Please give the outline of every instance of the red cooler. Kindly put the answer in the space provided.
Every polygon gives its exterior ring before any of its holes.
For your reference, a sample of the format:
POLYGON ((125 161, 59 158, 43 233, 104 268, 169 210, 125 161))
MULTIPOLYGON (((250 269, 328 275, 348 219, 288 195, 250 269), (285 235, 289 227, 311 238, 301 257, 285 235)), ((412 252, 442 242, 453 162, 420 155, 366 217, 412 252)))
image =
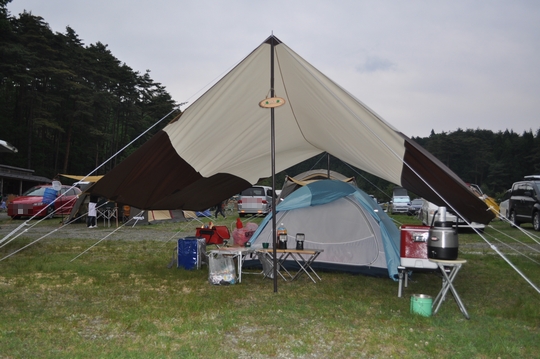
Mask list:
POLYGON ((430 269, 436 269, 438 268, 437 264, 429 261, 428 257, 427 244, 430 228, 429 226, 407 225, 402 225, 400 229, 401 236, 400 255, 400 260, 401 266, 409 268, 430 269))

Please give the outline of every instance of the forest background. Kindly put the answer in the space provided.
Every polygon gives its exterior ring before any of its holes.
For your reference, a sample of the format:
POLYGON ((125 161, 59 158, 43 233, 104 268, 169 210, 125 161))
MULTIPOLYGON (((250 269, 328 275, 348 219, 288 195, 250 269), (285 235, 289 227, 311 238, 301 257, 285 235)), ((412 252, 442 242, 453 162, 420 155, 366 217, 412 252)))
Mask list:
MULTIPOLYGON (((18 153, 0 155, 0 164, 33 169, 37 175, 52 178, 61 173, 84 175, 101 166, 96 174, 105 174, 174 118, 181 114, 177 104, 162 84, 153 81, 148 70, 143 74, 135 71, 113 55, 106 45, 100 42, 86 46, 73 29, 67 26, 65 33, 53 32, 43 18, 29 13, 23 13, 14 18, 7 10, 8 0, 0 0, 0 139, 7 141, 18 148, 18 153), (150 130, 110 161, 102 165, 108 159, 167 114, 169 118, 150 130)), ((418 143, 440 160, 466 182, 478 184, 485 193, 500 200, 511 184, 529 174, 540 174, 540 128, 519 134, 509 130, 496 132, 479 129, 458 129, 453 132, 432 133, 427 137, 411 137, 418 143)), ((305 161, 277 174, 277 188, 281 188, 286 174, 293 176, 314 168, 330 169, 355 178, 359 187, 383 201, 390 199, 394 185, 329 156, 321 155, 305 161)), ((261 184, 270 184, 270 179, 261 179, 261 184)), ((507 121, 511 128, 512 119, 507 121)))

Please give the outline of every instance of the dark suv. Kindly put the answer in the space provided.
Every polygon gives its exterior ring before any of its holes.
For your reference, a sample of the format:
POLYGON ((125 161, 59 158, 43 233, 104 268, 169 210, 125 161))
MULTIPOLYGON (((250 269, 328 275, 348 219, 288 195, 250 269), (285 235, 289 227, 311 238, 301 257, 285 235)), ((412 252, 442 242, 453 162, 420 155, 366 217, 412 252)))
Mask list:
POLYGON ((535 230, 540 232, 540 175, 536 175, 532 176, 525 176, 523 181, 517 182, 513 184, 509 201, 509 218, 514 225, 518 226, 522 223, 532 223, 535 230))

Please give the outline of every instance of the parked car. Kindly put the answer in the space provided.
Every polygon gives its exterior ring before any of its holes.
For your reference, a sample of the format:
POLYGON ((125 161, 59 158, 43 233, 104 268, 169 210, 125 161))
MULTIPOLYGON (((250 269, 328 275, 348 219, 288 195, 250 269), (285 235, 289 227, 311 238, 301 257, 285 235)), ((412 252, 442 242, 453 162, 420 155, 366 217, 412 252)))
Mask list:
POLYGON ((273 201, 274 192, 271 187, 257 185, 246 189, 240 193, 238 201, 238 213, 240 217, 244 217, 246 214, 253 215, 259 214, 264 215, 270 212, 273 201))
POLYGON ((513 184, 509 201, 509 219, 516 227, 523 223, 532 223, 535 230, 540 232, 540 175, 532 175, 530 176, 525 176, 523 181, 517 182, 513 184))
POLYGON ((81 192, 79 188, 63 185, 59 191, 55 191, 57 197, 63 194, 63 196, 59 197, 54 203, 45 210, 44 209, 47 205, 46 200, 44 203, 44 196, 47 189, 53 190, 52 185, 39 185, 33 187, 18 197, 14 198, 8 206, 8 215, 14 219, 22 217, 31 217, 39 213, 39 217, 43 217, 50 216, 54 212, 61 215, 70 213, 81 192))
POLYGON ((422 198, 420 198, 412 200, 407 213, 408 215, 412 216, 416 215, 421 211, 424 201, 422 198))
POLYGON ((511 193, 511 189, 508 189, 503 196, 502 200, 499 205, 499 217, 501 220, 505 218, 509 218, 509 200, 511 193))
POLYGON ((406 189, 400 187, 396 187, 393 191, 393 195, 391 203, 391 214, 401 213, 403 214, 408 213, 411 202, 410 197, 409 197, 406 189))
MULTIPOLYGON (((434 222, 433 217, 436 216, 435 221, 440 220, 439 217, 440 213, 438 211, 440 207, 424 199, 421 211, 421 215, 422 223, 427 226, 431 226, 434 222)), ((485 229, 485 225, 480 223, 475 222, 471 222, 470 225, 461 218, 457 217, 457 216, 447 209, 446 216, 446 221, 453 222, 455 223, 457 220, 457 226, 460 228, 469 228, 478 230, 482 231, 485 229)))

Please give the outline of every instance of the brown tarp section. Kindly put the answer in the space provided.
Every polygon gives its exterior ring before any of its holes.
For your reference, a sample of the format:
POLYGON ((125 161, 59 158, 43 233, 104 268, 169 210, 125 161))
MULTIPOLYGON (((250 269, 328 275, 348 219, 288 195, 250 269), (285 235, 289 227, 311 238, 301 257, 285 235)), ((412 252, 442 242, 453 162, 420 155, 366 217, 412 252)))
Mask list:
POLYGON ((440 206, 450 207, 453 211, 458 213, 463 217, 472 221, 486 224, 494 218, 493 214, 485 203, 477 197, 459 177, 435 157, 413 141, 404 136, 406 140, 405 143, 406 150, 404 160, 405 164, 403 169, 402 182, 402 186, 408 190, 440 206))
POLYGON ((172 147, 166 133, 161 131, 152 138, 125 160, 118 165, 90 189, 91 193, 95 194, 116 202, 130 205, 137 208, 146 209, 182 209, 196 211, 206 210, 223 200, 248 188, 251 184, 237 177, 227 174, 217 174, 209 178, 204 178, 186 162, 180 158, 172 147))

